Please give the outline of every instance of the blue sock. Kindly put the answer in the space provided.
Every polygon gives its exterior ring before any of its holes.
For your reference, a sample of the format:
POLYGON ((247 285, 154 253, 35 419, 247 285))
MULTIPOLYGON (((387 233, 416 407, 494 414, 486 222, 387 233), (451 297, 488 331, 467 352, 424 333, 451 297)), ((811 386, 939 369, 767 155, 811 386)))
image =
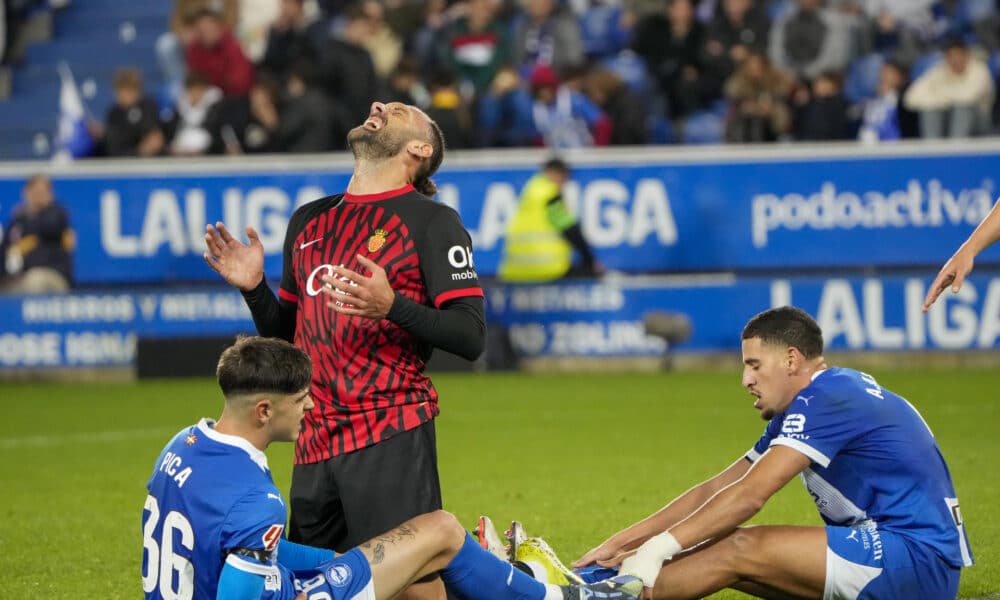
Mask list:
POLYGON ((443 581, 448 588, 466 600, 543 600, 546 594, 546 586, 507 562, 501 560, 481 547, 472 536, 467 534, 466 539, 460 551, 441 573, 443 581))

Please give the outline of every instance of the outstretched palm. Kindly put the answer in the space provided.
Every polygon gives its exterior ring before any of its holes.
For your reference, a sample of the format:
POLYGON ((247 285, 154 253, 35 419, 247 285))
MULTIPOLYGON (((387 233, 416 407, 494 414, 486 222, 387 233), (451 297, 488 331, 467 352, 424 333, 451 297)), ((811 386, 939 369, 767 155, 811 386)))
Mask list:
POLYGON ((264 253, 263 246, 256 231, 250 225, 245 230, 250 243, 246 245, 235 239, 221 222, 217 222, 215 226, 207 225, 205 237, 207 248, 204 258, 210 267, 218 273, 230 284, 244 291, 250 291, 260 283, 264 276, 263 269, 264 253))

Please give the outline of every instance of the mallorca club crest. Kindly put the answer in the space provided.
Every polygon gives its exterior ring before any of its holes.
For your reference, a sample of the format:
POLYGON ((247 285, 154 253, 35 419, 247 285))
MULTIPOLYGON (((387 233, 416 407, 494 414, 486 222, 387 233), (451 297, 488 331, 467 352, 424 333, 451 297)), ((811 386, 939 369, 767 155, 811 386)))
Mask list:
POLYGON ((374 253, 381 249, 386 244, 388 232, 382 229, 378 229, 368 238, 367 245, 367 249, 369 253, 374 253))

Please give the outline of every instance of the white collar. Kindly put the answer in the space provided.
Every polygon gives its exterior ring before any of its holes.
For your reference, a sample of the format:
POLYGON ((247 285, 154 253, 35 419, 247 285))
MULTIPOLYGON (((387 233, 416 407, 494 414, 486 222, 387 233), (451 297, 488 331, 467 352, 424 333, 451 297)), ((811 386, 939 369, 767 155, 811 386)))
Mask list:
POLYGON ((204 418, 198 423, 197 428, 209 438, 219 443, 229 445, 240 449, 246 452, 253 461, 263 470, 269 470, 266 455, 254 446, 245 438, 221 433, 214 429, 216 421, 208 418, 204 418))
POLYGON ((814 382, 817 378, 819 376, 827 371, 829 369, 821 369, 821 370, 814 372, 811 376, 811 382, 814 382))

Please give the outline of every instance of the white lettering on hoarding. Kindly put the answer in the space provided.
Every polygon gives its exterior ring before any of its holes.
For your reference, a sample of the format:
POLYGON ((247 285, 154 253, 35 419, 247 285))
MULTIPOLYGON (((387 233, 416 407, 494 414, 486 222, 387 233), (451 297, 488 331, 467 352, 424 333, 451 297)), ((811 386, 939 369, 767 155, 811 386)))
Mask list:
MULTIPOLYGON (((865 279, 858 295, 847 279, 832 279, 824 282, 815 315, 828 343, 841 338, 848 349, 903 350, 919 350, 935 348, 949 350, 994 348, 1000 336, 1000 277, 988 281, 980 306, 980 290, 968 280, 957 294, 945 293, 926 315, 920 310, 927 287, 921 279, 907 279, 903 285, 902 324, 887 326, 885 315, 901 312, 894 300, 886 301, 883 282, 877 279, 865 279)), ((793 285, 787 280, 774 280, 771 285, 772 307, 795 304, 793 285)))
MULTIPOLYGON (((100 224, 102 249, 111 257, 130 258, 154 255, 165 249, 175 256, 200 255, 204 252, 204 228, 207 222, 208 204, 204 190, 192 187, 183 193, 183 201, 173 189, 155 189, 151 191, 145 204, 139 234, 126 234, 125 230, 136 231, 134 226, 122 227, 122 196, 118 190, 105 190, 100 197, 100 224)), ((223 191, 221 201, 221 219, 233 234, 242 239, 246 225, 256 228, 267 253, 275 254, 281 251, 288 220, 294 208, 324 196, 322 189, 310 186, 299 189, 294 207, 289 197, 282 189, 271 186, 250 188, 245 194, 237 188, 229 188, 223 191)))
POLYGON ((651 355, 662 354, 666 349, 666 343, 660 338, 647 335, 642 321, 557 321, 546 324, 538 323, 524 323, 511 325, 509 329, 513 346, 521 354, 527 356, 549 355, 560 356, 598 356, 638 354, 651 355))
POLYGON ((977 225, 993 206, 994 182, 988 179, 983 181, 980 187, 965 188, 954 191, 943 187, 939 180, 932 179, 924 184, 916 180, 909 181, 905 190, 881 191, 839 191, 833 182, 824 182, 819 191, 810 195, 791 193, 780 196, 773 194, 759 194, 752 198, 751 232, 753 247, 767 248, 771 232, 779 230, 797 231, 803 229, 821 230, 882 229, 917 227, 939 227, 947 225, 977 225))

